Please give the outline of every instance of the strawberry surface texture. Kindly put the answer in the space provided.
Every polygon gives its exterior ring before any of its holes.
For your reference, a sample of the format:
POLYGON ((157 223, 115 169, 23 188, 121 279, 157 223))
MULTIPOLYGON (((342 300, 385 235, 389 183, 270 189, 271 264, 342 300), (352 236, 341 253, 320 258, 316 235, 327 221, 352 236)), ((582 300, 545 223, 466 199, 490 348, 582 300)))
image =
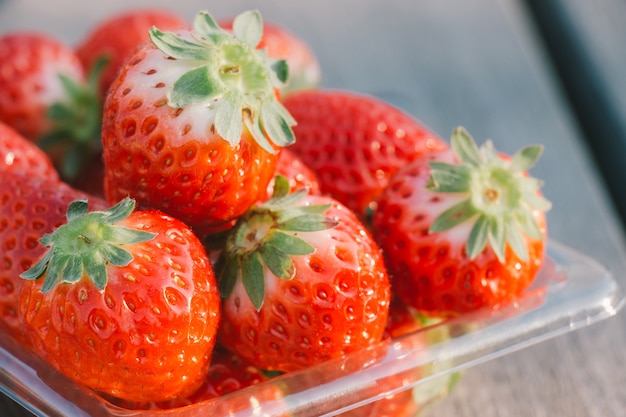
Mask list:
MULTIPOLYGON (((380 250, 365 227, 352 212, 329 197, 308 195, 301 193, 285 194, 276 186, 274 196, 242 217, 227 241, 218 264, 222 295, 224 299, 220 341, 260 368, 287 371, 299 369, 364 348, 381 340, 384 332, 389 307, 390 286, 380 250)), ((284 184, 283 191, 288 191, 288 185, 284 184)))
POLYGON ((390 176, 408 162, 420 156, 446 147, 445 142, 418 121, 401 110, 382 100, 375 97, 348 91, 319 90, 294 92, 285 99, 285 105, 297 121, 294 130, 298 140, 289 148, 317 173, 322 191, 332 196, 365 219, 375 207, 377 198, 388 183, 390 176))
POLYGON ((532 283, 544 261, 546 229, 545 210, 549 209, 549 203, 539 193, 540 182, 528 176, 526 170, 533 165, 540 152, 539 147, 527 147, 512 158, 500 157, 489 142, 479 150, 467 132, 460 127, 453 135, 453 149, 432 153, 407 165, 396 174, 378 201, 378 209, 373 218, 374 233, 384 250, 397 293, 401 299, 424 313, 439 316, 450 316, 487 307, 495 307, 514 300, 532 283))
POLYGON ((194 23, 194 29, 176 34, 155 29, 151 33, 152 43, 147 43, 130 57, 111 87, 105 103, 103 122, 103 154, 105 166, 105 193, 111 203, 129 195, 137 200, 139 207, 156 207, 180 219, 201 235, 223 228, 263 196, 273 176, 280 147, 294 141, 291 127, 295 122, 276 98, 276 88, 283 83, 287 69, 285 60, 268 60, 254 48, 262 38, 260 14, 250 12, 235 18, 233 35, 221 29, 208 13, 198 13, 194 23))
POLYGON ((219 317, 219 298, 213 272, 203 246, 189 228, 176 219, 156 211, 134 211, 134 202, 127 198, 108 210, 87 212, 85 200, 74 201, 68 208, 67 223, 42 239, 49 249, 29 270, 20 275, 26 279, 19 299, 23 327, 34 348, 57 369, 71 379, 112 396, 133 401, 162 401, 187 396, 197 389, 205 378, 215 340, 219 317))
POLYGON ((0 228, 0 244, 2 248, 2 266, 0 270, 0 321, 10 334, 28 344, 28 339, 21 327, 18 301, 21 288, 24 282, 19 276, 30 267, 45 251, 45 246, 38 241, 44 233, 49 233, 66 222, 65 214, 68 204, 77 199, 88 199, 90 206, 96 209, 104 208, 106 204, 104 200, 92 197, 58 181, 56 177, 49 178, 34 176, 27 171, 17 171, 0 169, 0 228))

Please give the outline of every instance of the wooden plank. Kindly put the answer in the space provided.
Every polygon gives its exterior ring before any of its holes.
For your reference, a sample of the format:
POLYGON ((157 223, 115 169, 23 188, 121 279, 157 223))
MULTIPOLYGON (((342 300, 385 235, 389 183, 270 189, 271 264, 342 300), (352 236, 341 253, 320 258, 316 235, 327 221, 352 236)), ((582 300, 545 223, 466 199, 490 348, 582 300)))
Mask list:
MULTIPOLYGON (((556 80, 541 42, 520 3, 513 0, 420 0, 393 0, 386 2, 371 0, 318 1, 314 3, 234 0, 229 2, 213 2, 210 8, 222 18, 248 8, 259 8, 267 19, 283 24, 308 41, 320 58, 326 87, 348 89, 380 96, 411 113, 446 138, 456 125, 464 125, 480 141, 491 137, 498 147, 509 152, 529 143, 543 142, 547 150, 533 173, 547 181, 543 191, 555 204, 549 215, 550 236, 588 254, 621 275, 626 265, 626 257, 620 223, 576 121, 556 80)), ((429 415, 479 416, 493 417, 506 415, 524 417, 551 415, 574 417, 619 417, 626 408, 623 386, 623 348, 626 344, 626 319, 623 314, 616 318, 470 369, 450 397, 433 408, 429 415)), ((69 42, 76 42, 92 22, 110 12, 124 8, 121 0, 91 3, 74 0, 43 2, 36 0, 9 1, 0 4, 0 32, 23 26, 37 27, 56 33, 69 42)), ((190 16, 198 9, 209 7, 205 1, 180 2, 180 13, 190 16)), ((168 6, 171 2, 164 0, 149 1, 153 6, 168 6)), ((0 415, 11 414, 0 401, 0 415)))

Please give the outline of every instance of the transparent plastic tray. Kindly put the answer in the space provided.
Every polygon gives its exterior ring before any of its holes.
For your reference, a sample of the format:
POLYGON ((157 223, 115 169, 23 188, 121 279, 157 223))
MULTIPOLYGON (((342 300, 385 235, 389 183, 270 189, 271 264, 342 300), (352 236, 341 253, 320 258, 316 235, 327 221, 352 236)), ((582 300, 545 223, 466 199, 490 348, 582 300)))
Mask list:
POLYGON ((594 323, 614 315, 624 304, 624 293, 610 272, 593 260, 551 240, 548 246, 548 261, 531 289, 515 303, 497 310, 483 311, 423 329, 382 343, 339 360, 330 361, 304 371, 285 375, 213 400, 165 411, 133 411, 115 406, 95 393, 71 382, 53 370, 33 354, 20 348, 10 340, 0 340, 0 390, 37 416, 144 416, 182 417, 187 416, 332 416, 384 398, 406 389, 416 390, 477 364, 594 323), (266 400, 268 392, 282 391, 281 398, 266 400), (439 342, 425 346, 426 339, 439 342), (443 331, 448 337, 440 338, 443 331))

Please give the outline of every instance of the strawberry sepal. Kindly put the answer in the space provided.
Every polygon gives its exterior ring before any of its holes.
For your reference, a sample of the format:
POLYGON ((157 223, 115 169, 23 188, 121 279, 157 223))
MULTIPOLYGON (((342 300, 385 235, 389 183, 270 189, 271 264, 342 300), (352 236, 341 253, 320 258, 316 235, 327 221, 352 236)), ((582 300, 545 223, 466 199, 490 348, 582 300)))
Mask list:
POLYGON ((215 110, 214 130, 232 146, 236 146, 240 141, 244 126, 260 146, 270 153, 277 153, 273 145, 281 147, 293 143, 295 139, 291 126, 295 125, 295 121, 277 99, 275 91, 285 85, 289 74, 287 61, 267 58, 265 51, 256 49, 262 37, 263 25, 261 15, 256 11, 248 11, 237 16, 234 21, 232 35, 220 27, 209 13, 201 12, 196 15, 190 37, 170 32, 163 32, 154 27, 150 29, 149 36, 154 45, 166 55, 182 62, 190 68, 175 81, 167 94, 168 105, 177 108, 200 104, 215 110))
POLYGON ((489 244, 500 261, 504 263, 505 249, 507 244, 520 259, 527 260, 528 255, 523 235, 538 239, 543 238, 539 228, 532 214, 534 210, 545 211, 550 210, 551 203, 538 193, 542 183, 538 180, 527 175, 527 170, 534 166, 542 151, 542 146, 529 146, 520 150, 509 159, 500 157, 489 140, 480 149, 468 132, 460 126, 454 132, 451 139, 451 146, 461 163, 456 164, 430 162, 431 174, 426 188, 432 192, 455 193, 464 197, 460 202, 442 212, 432 224, 429 231, 433 233, 446 231, 468 221, 473 223, 466 246, 466 253, 470 259, 475 259, 489 244))
POLYGON ((98 84, 101 76, 109 61, 107 57, 102 57, 94 65, 86 82, 81 83, 62 74, 58 75, 67 97, 66 100, 54 103, 47 109, 47 117, 53 123, 53 128, 37 140, 38 146, 46 151, 61 147, 66 147, 59 169, 63 177, 67 179, 75 179, 83 165, 86 153, 100 152, 102 144, 101 139, 102 99, 98 89, 98 84))
POLYGON ((126 266, 133 260, 133 256, 123 246, 153 240, 155 234, 118 225, 117 223, 125 219, 133 212, 135 205, 134 199, 126 198, 107 210, 88 212, 87 200, 76 200, 69 205, 66 216, 68 222, 51 233, 44 235, 39 241, 49 249, 33 266, 19 276, 32 281, 45 275, 42 292, 47 292, 59 283, 75 283, 86 274, 101 292, 107 284, 107 265, 126 266))
POLYGON ((238 279, 240 278, 248 296, 257 311, 264 305, 266 270, 279 279, 287 280, 294 278, 296 272, 292 257, 312 254, 316 248, 301 237, 299 233, 325 230, 336 226, 337 222, 322 214, 330 208, 328 204, 316 205, 297 205, 308 191, 304 189, 289 194, 288 180, 281 176, 276 176, 273 196, 264 203, 253 207, 239 219, 235 226, 230 230, 224 247, 216 266, 221 296, 226 299, 232 292, 238 279))

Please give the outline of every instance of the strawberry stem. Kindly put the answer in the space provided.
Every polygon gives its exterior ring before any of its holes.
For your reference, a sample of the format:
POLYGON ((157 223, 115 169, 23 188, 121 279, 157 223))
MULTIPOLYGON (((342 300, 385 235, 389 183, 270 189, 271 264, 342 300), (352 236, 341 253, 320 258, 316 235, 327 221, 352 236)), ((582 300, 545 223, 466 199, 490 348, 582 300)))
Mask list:
POLYGON ((533 210, 548 211, 552 204, 539 193, 542 182, 525 174, 534 165, 541 154, 543 148, 537 145, 529 146, 520 150, 509 160, 502 159, 489 140, 480 149, 468 132, 460 126, 453 133, 451 140, 452 149, 460 160, 460 164, 451 164, 439 162, 430 162, 431 174, 426 188, 434 192, 455 193, 465 196, 463 200, 441 213, 431 225, 430 232, 445 231, 468 221, 474 222, 466 247, 466 254, 473 260, 489 243, 500 261, 504 261, 505 248, 507 243, 521 260, 527 260, 528 255, 522 234, 537 239, 543 238, 538 226, 533 216, 533 210))
POLYGON ((67 223, 61 226, 53 232, 43 236, 39 241, 49 249, 42 258, 20 276, 25 279, 32 280, 38 279, 45 274, 45 278, 42 292, 47 292, 59 283, 74 283, 81 279, 85 273, 95 284, 100 291, 104 290, 107 282, 107 264, 126 267, 134 258, 123 246, 147 241, 154 238, 155 234, 116 225, 120 221, 125 219, 134 211, 135 201, 127 197, 108 210, 87 212, 87 200, 76 200, 67 207, 67 223))

